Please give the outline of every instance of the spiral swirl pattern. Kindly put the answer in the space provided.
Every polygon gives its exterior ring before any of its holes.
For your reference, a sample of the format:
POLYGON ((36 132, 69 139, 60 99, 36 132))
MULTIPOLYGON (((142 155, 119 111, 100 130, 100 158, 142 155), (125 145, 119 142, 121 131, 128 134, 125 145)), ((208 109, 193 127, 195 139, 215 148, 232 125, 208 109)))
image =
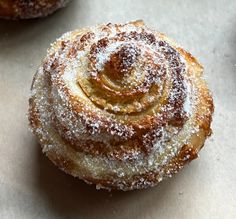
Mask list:
MULTIPOLYGON (((200 98, 198 92, 202 80, 194 80, 188 75, 192 74, 193 78, 198 76, 192 73, 194 65, 200 76, 202 69, 195 59, 162 35, 146 27, 143 23, 138 21, 124 24, 110 24, 75 31, 66 34, 54 43, 36 76, 33 86, 33 93, 30 104, 31 125, 40 138, 45 150, 50 154, 49 145, 66 154, 72 151, 70 156, 75 153, 77 157, 86 156, 86 158, 80 158, 81 165, 86 171, 91 167, 89 176, 78 173, 67 172, 93 182, 105 177, 109 182, 103 184, 107 186, 119 182, 123 190, 125 180, 110 182, 110 175, 113 179, 125 177, 137 177, 139 185, 133 185, 134 188, 145 187, 160 181, 164 175, 169 175, 161 167, 171 163, 177 154, 185 154, 179 165, 196 157, 196 151, 191 149, 195 143, 190 142, 198 141, 198 148, 202 146, 205 138, 210 132, 211 114, 213 110, 212 100, 206 89, 206 95, 207 112, 197 113, 202 108, 198 106, 200 98), (52 135, 62 140, 67 149, 61 146, 55 146, 55 139, 49 140, 52 135), (149 179, 139 181, 145 174, 149 174, 149 179), (181 150, 191 143, 193 145, 180 153, 181 150), (197 117, 201 117, 200 122, 196 122, 197 117), (41 116, 35 121, 36 114, 41 116), (96 164, 101 169, 95 168, 96 164)), ((170 176, 177 169, 172 167, 172 171, 168 170, 170 176)), ((58 166, 58 161, 51 158, 58 166)))

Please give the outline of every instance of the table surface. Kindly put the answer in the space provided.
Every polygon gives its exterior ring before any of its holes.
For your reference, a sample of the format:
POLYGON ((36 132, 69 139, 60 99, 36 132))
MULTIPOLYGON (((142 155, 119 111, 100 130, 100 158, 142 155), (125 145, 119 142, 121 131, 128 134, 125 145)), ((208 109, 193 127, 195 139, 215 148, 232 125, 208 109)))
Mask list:
POLYGON ((122 0, 118 1, 104 0, 74 0, 65 8, 46 18, 26 21, 0 21, 0 166, 0 218, 97 218, 140 218, 149 219, 154 218, 236 218, 236 143, 234 139, 236 132, 236 9, 236 0, 185 0, 158 0, 134 1, 122 0), (98 190, 60 171, 42 154, 35 138, 29 131, 27 118, 28 98, 32 77, 51 43, 63 33, 70 30, 99 23, 121 22, 142 19, 150 26, 168 35, 198 58, 205 68, 205 77, 214 96, 215 110, 213 124, 213 135, 206 143, 200 154, 200 158, 194 161, 171 179, 165 181, 153 188, 144 190, 128 192, 109 192, 102 190, 98 190))

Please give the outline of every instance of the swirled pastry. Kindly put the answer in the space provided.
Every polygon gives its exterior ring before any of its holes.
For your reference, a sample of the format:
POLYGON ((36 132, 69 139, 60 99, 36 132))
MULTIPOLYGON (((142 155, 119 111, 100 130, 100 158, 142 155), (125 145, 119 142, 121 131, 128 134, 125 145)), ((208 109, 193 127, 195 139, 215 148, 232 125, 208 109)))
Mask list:
POLYGON ((212 133, 210 127, 213 110, 213 101, 206 84, 202 77, 203 69, 196 59, 164 35, 146 27, 142 21, 137 21, 124 24, 107 24, 73 31, 65 34, 53 44, 34 78, 32 86, 32 93, 29 103, 29 118, 32 129, 38 138, 43 150, 52 162, 66 172, 87 182, 96 184, 98 188, 129 190, 153 186, 164 178, 172 176, 188 162, 196 158, 207 137, 212 133))
POLYGON ((58 9, 64 6, 69 0, 0 0, 0 18, 15 19, 26 19, 30 18, 43 17, 48 15, 52 13, 58 9))

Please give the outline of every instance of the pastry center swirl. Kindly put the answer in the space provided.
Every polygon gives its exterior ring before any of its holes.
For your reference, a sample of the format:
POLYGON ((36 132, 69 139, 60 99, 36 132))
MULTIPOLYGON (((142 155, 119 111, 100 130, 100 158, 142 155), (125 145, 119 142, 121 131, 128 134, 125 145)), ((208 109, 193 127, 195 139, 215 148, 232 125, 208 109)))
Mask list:
POLYGON ((163 118, 165 118, 164 114, 168 114, 178 119, 181 113, 185 97, 183 77, 185 70, 185 64, 181 59, 179 53, 166 42, 157 38, 153 33, 143 29, 138 31, 122 32, 117 31, 117 34, 107 34, 100 38, 92 39, 87 48, 87 70, 85 76, 77 78, 78 84, 89 99, 98 107, 114 114, 133 115, 137 115, 141 113, 154 114, 161 113, 163 118), (163 106, 166 106, 165 113, 163 110, 163 106))
MULTIPOLYGON (((85 128, 86 131, 77 143, 77 137, 74 133, 76 146, 83 150, 91 151, 89 147, 93 147, 100 153, 108 154, 117 153, 122 157, 127 149, 132 154, 140 151, 149 152, 154 146, 158 142, 163 145, 181 130, 188 116, 185 112, 184 104, 187 96, 187 91, 185 75, 186 71, 186 65, 184 60, 176 49, 158 35, 147 29, 142 27, 124 26, 113 26, 108 24, 104 27, 97 29, 93 29, 75 37, 71 43, 66 41, 61 44, 61 49, 62 57, 68 56, 70 65, 69 67, 63 66, 64 62, 56 59, 52 64, 57 65, 61 72, 65 71, 63 78, 68 85, 72 94, 71 103, 72 111, 77 115, 80 122, 85 128), (96 141, 96 145, 92 142, 96 141)), ((67 130, 72 129, 68 125, 67 130)), ((65 138, 70 140, 70 138, 66 136, 65 138)), ((76 118, 73 122, 77 122, 76 118)))

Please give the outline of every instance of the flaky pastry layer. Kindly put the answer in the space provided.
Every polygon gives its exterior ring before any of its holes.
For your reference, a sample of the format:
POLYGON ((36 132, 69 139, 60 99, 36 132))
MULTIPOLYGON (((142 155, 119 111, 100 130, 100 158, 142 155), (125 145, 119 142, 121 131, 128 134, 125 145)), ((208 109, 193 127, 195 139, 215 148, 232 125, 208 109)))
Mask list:
POLYGON ((73 31, 65 34, 53 44, 34 78, 32 85, 32 94, 30 98, 29 118, 32 129, 38 138, 43 150, 52 162, 66 172, 87 182, 96 184, 98 188, 128 190, 144 188, 155 185, 163 179, 173 175, 187 163, 196 158, 206 139, 211 133, 210 127, 213 110, 213 101, 205 81, 202 77, 203 69, 194 57, 164 35, 145 26, 141 20, 124 24, 107 24, 73 31))

